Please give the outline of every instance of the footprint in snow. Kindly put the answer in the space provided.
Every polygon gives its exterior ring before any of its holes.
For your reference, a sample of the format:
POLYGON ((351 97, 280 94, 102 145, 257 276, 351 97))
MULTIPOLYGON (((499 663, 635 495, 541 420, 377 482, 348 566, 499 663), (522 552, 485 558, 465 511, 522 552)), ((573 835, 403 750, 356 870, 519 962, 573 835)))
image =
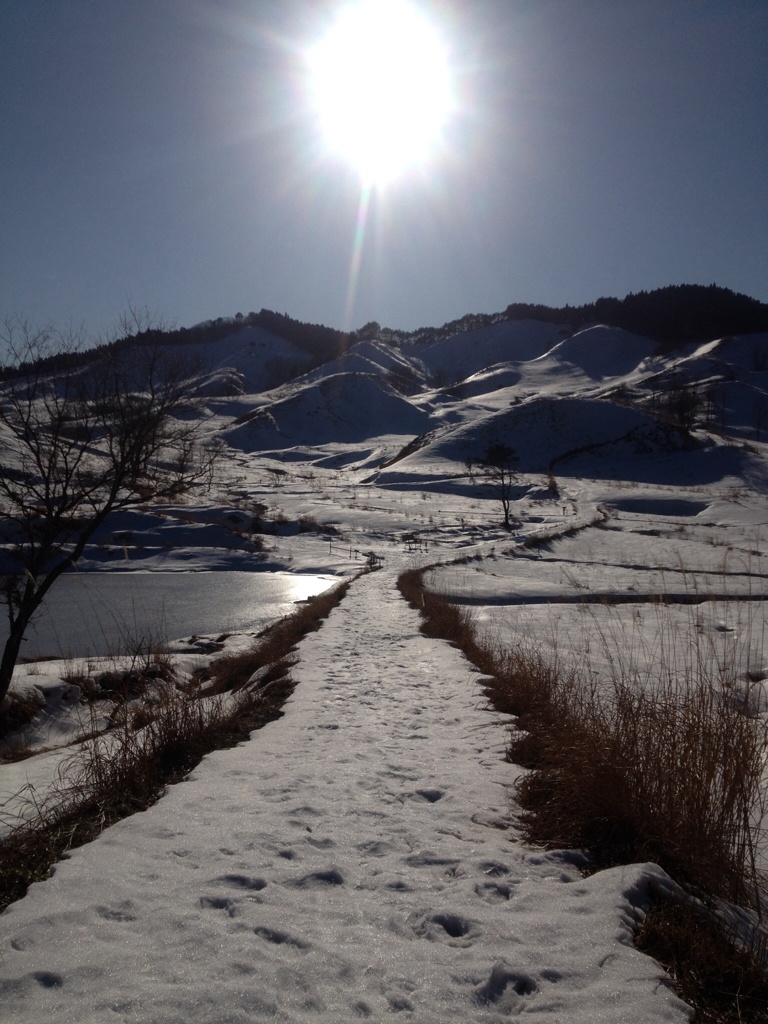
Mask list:
POLYGON ((445 795, 445 791, 437 788, 426 788, 420 789, 409 795, 412 799, 422 802, 435 803, 442 799, 445 795))
POLYGON ((480 1005, 486 1005, 493 1004, 509 1012, 519 1010, 523 997, 530 996, 538 991, 538 984, 532 977, 524 972, 515 970, 500 961, 495 964, 487 980, 477 987, 474 994, 474 1002, 480 1005))
POLYGON ((15 979, 6 979, 0 980, 0 997, 25 994, 36 985, 46 989, 61 988, 64 983, 63 977, 57 973, 46 971, 36 971, 15 979))
POLYGON ((435 912, 425 915, 420 915, 410 922, 413 932, 418 936, 433 941, 442 942, 452 946, 469 947, 480 932, 477 923, 469 920, 458 914, 447 912, 435 912))
POLYGON ((208 884, 216 886, 225 886, 252 891, 259 891, 265 888, 268 883, 263 879, 258 877, 254 877, 238 874, 227 874, 210 880, 208 884))
POLYGON ((458 867, 460 863, 458 859, 444 857, 430 851, 423 851, 410 855, 404 858, 404 862, 411 867, 458 867))
POLYGON ((384 857, 395 850, 395 846, 389 842, 376 839, 377 840, 370 840, 357 844, 356 848, 362 853, 366 854, 373 857, 384 857))
POLYGON ((486 875, 493 877, 501 877, 509 874, 510 870, 508 866, 500 862, 494 861, 483 861, 478 864, 479 869, 486 875))
POLYGON ((201 896, 199 901, 202 908, 206 909, 223 910, 227 912, 230 917, 236 916, 237 901, 224 897, 201 896))
POLYGON ((133 906, 129 900, 117 907, 113 908, 100 906, 95 909, 98 916, 105 920, 117 922, 131 922, 136 920, 136 916, 132 912, 133 906))
POLYGON ((308 838, 306 842, 315 848, 321 850, 334 848, 336 845, 335 841, 329 838, 321 839, 308 838))
POLYGON ((259 926, 254 929, 254 934, 260 938, 272 944, 284 946, 304 952, 311 948, 311 944, 305 941, 280 930, 274 929, 264 926, 259 926))
POLYGON ((484 883, 477 883, 475 886, 475 893, 483 900, 488 903, 493 903, 507 901, 511 899, 513 891, 511 886, 502 882, 495 882, 489 881, 484 883))
POLYGON ((324 871, 313 872, 299 878, 286 881, 283 884, 298 888, 308 889, 319 888, 330 886, 343 885, 345 880, 342 874, 337 868, 332 868, 324 871))

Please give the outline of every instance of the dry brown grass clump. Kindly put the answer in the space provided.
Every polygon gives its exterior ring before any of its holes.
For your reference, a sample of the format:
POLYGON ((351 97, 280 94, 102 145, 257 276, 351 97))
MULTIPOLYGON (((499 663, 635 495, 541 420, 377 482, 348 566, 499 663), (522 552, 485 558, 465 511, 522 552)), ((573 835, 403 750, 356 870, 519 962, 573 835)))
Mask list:
POLYGON ((172 683, 161 684, 155 691, 153 700, 140 706, 122 705, 113 729, 103 734, 92 734, 62 769, 59 788, 31 819, 0 841, 0 911, 24 895, 31 883, 48 877, 51 866, 70 849, 92 840, 107 826, 156 802, 166 785, 180 780, 208 753, 247 740, 251 732, 280 716, 282 706, 296 685, 288 670, 298 659, 289 655, 300 638, 316 629, 347 592, 349 581, 308 601, 295 613, 268 629, 254 651, 221 659, 215 664, 209 685, 182 694, 172 683))
POLYGON ((549 846, 576 845, 588 848, 598 863, 608 864, 651 859, 666 869, 676 880, 712 896, 722 897, 744 906, 759 908, 761 881, 757 867, 759 849, 763 840, 753 814, 764 798, 761 789, 768 738, 763 724, 711 687, 683 679, 678 690, 665 684, 649 692, 636 690, 619 679, 606 692, 575 675, 557 680, 524 717, 525 735, 514 738, 509 755, 532 769, 521 782, 518 797, 526 812, 523 820, 530 840, 549 846))
MULTIPOLYGON (((596 867, 650 860, 657 863, 706 906, 721 897, 762 916, 766 881, 758 866, 767 841, 760 823, 768 807, 764 770, 768 755, 768 729, 739 696, 732 665, 720 663, 712 673, 702 651, 683 661, 681 675, 669 668, 642 687, 620 658, 608 659, 614 667, 613 679, 601 682, 578 666, 566 666, 534 644, 509 647, 477 634, 466 611, 423 589, 423 573, 415 569, 399 578, 401 592, 424 615, 423 632, 454 642, 487 677, 486 692, 496 708, 516 717, 508 757, 528 770, 517 785, 524 832, 528 841, 551 848, 579 847, 588 850, 596 867)), ((642 936, 643 947, 671 970, 673 978, 688 977, 680 992, 698 1008, 697 1022, 765 1021, 766 965, 757 957, 742 953, 711 914, 666 906, 651 913, 642 936), (717 975, 728 979, 714 996, 717 975), (663 951, 665 935, 675 955, 663 951), (747 1017, 747 1004, 760 1009, 747 1017)))
POLYGON ((765 950, 745 948, 700 906, 693 902, 660 900, 648 912, 636 936, 637 948, 651 956, 666 969, 680 996, 695 1008, 694 1024, 765 1024, 768 1009, 768 975, 765 968, 765 950))
POLYGON ((398 588, 403 596, 411 605, 423 614, 422 631, 425 636, 447 640, 458 648, 483 672, 492 672, 494 667, 486 644, 478 637, 471 612, 467 609, 453 604, 440 595, 426 590, 423 584, 423 570, 415 569, 404 572, 398 579, 398 588))
POLYGON ((32 692, 18 693, 11 691, 6 696, 0 712, 0 740, 31 722, 44 704, 40 695, 32 692))

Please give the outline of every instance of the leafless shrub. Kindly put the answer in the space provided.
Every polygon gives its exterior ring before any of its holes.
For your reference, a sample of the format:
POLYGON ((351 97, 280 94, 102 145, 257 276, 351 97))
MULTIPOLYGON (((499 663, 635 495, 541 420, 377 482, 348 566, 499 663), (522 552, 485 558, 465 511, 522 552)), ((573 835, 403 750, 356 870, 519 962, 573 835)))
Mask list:
POLYGON ((0 739, 16 731, 31 722, 35 716, 41 709, 44 703, 41 695, 35 691, 28 691, 20 693, 13 691, 7 695, 3 715, 0 719, 0 739))
POLYGON ((334 525, 330 523, 321 523, 317 521, 315 517, 309 514, 305 514, 298 518, 299 533, 315 533, 327 536, 339 536, 339 529, 334 525))

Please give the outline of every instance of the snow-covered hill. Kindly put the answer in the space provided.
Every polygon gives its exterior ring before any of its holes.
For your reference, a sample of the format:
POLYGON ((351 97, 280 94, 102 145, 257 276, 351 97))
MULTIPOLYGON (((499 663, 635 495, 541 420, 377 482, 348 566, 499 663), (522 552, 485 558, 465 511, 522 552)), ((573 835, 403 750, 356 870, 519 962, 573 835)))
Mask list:
POLYGON ((389 388, 383 375, 378 377, 369 374, 348 372, 318 377, 291 389, 292 393, 257 408, 253 414, 241 416, 236 425, 225 431, 223 436, 231 446, 250 451, 268 451, 300 446, 310 449, 330 444, 348 444, 389 435, 413 436, 429 426, 425 414, 389 388))
MULTIPOLYGON (((498 323, 424 345, 362 340, 343 353, 303 375, 301 353, 288 343, 253 328, 193 350, 206 369, 203 390, 217 413, 217 425, 228 445, 249 455, 290 452, 291 459, 328 465, 328 445, 358 446, 368 465, 390 463, 401 452, 396 471, 383 471, 377 481, 381 485, 410 473, 423 477, 430 458, 440 462, 440 475, 460 474, 465 463, 478 460, 493 440, 518 449, 521 470, 540 473, 556 469, 563 475, 590 473, 583 456, 588 451, 602 456, 594 472, 614 475, 617 460, 645 456, 646 466, 658 453, 693 453, 705 480, 740 472, 733 438, 762 443, 768 432, 768 335, 757 335, 717 340, 662 357, 655 342, 621 330, 597 325, 569 336, 563 327, 532 321, 498 323), (605 464, 608 444, 613 458, 605 464), (293 380, 283 379, 293 369, 293 380)), ((665 482, 674 471, 667 459, 657 482, 665 482)))
POLYGON ((255 393, 268 390, 303 372, 309 361, 307 354, 291 343, 260 328, 249 327, 221 340, 186 347, 193 368, 199 367, 204 376, 200 391, 206 395, 229 397, 235 395, 255 393))

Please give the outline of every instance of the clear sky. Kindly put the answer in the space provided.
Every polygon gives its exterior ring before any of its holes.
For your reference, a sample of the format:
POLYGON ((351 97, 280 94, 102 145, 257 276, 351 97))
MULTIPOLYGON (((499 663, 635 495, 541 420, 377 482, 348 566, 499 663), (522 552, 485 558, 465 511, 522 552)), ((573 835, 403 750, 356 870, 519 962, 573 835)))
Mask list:
POLYGON ((349 328, 374 320, 401 329, 438 324, 470 312, 494 312, 513 302, 576 303, 670 284, 715 282, 768 302, 768 2, 761 0, 434 0, 421 4, 449 50, 455 93, 454 114, 435 158, 371 195, 364 234, 356 230, 362 190, 355 170, 321 145, 305 82, 303 53, 326 31, 340 4, 327 0, 1 0, 0 22, 0 319, 14 314, 106 331, 129 305, 151 308, 179 326, 265 307, 305 320, 349 328))

